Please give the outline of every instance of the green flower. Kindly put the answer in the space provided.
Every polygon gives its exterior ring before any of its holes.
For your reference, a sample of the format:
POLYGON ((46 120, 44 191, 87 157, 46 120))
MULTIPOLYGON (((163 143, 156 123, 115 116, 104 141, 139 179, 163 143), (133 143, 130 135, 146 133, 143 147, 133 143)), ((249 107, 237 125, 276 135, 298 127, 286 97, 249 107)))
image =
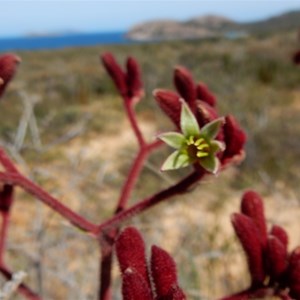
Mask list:
POLYGON ((199 125, 194 115, 191 111, 186 102, 182 100, 182 104, 180 120, 180 125, 182 133, 174 132, 169 132, 159 135, 160 139, 170 146, 176 149, 165 161, 161 169, 162 171, 182 168, 193 164, 198 163, 206 170, 215 174, 219 170, 220 162, 216 154, 220 151, 224 151, 225 146, 222 142, 215 140, 215 138, 224 122, 224 118, 219 118, 207 124, 200 129, 199 125))

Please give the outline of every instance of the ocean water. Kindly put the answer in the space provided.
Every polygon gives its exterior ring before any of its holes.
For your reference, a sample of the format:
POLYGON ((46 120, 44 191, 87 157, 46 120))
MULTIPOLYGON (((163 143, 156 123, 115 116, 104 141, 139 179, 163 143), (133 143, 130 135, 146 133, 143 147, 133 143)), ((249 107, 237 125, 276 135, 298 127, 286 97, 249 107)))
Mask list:
POLYGON ((119 44, 128 44, 133 42, 125 38, 125 32, 110 32, 106 33, 79 34, 71 34, 52 36, 38 36, 34 37, 32 36, 24 37, 4 38, 0 38, 0 52, 12 51, 21 50, 31 50, 54 49, 63 48, 67 47, 90 46, 96 45, 119 44))

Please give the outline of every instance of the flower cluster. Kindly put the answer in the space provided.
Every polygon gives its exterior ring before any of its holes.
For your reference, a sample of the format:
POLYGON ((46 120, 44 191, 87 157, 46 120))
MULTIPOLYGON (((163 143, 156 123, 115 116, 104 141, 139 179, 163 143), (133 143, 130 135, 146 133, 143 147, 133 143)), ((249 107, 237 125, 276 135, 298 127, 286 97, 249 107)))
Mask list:
POLYGON ((206 170, 212 173, 216 173, 219 169, 220 163, 216 154, 220 151, 224 151, 225 147, 223 143, 215 139, 223 123, 223 117, 210 122, 200 129, 199 125, 195 117, 186 103, 182 99, 182 107, 180 121, 180 128, 183 133, 175 132, 170 132, 162 134, 158 137, 167 144, 177 150, 169 156, 161 168, 163 171, 181 168, 193 164, 198 163, 206 170))
POLYGON ((255 296, 276 296, 282 299, 300 299, 300 247, 298 247, 290 253, 288 251, 288 236, 285 230, 279 226, 274 225, 268 233, 267 229, 262 198, 256 193, 252 191, 248 191, 243 196, 241 204, 241 213, 235 213, 232 217, 232 224, 246 254, 248 262, 248 266, 252 281, 249 289, 241 294, 245 298, 240 299, 248 299, 255 296))
POLYGON ((242 161, 244 154, 243 146, 246 140, 246 135, 232 116, 220 117, 216 109, 216 99, 204 83, 196 84, 193 79, 189 71, 182 66, 175 68, 174 75, 174 84, 178 93, 172 91, 159 89, 155 90, 153 94, 159 105, 164 112, 172 120, 179 132, 175 133, 166 133, 159 136, 163 141, 177 150, 167 159, 162 168, 164 170, 180 168, 192 164, 196 167, 200 166, 207 172, 215 173, 229 163, 242 161))
POLYGON ((124 71, 116 61, 114 57, 111 53, 104 53, 101 57, 102 63, 114 82, 117 89, 122 97, 134 103, 138 102, 144 93, 139 65, 135 59, 129 56, 126 62, 126 71, 124 71))
POLYGON ((123 300, 135 300, 139 299, 148 300, 183 300, 187 298, 181 289, 178 284, 176 266, 172 257, 164 250, 156 246, 152 246, 150 263, 148 269, 145 253, 145 245, 142 237, 138 230, 133 227, 128 227, 120 234, 116 242, 116 252, 122 275, 122 290, 123 300))

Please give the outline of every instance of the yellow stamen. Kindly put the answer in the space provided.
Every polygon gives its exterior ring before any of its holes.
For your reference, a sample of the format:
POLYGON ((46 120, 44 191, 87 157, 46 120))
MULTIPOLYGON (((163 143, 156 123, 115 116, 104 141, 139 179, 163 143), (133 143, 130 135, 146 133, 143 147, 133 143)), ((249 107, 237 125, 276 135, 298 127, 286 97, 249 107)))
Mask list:
POLYGON ((196 152, 198 153, 196 154, 198 158, 205 157, 207 157, 209 154, 206 152, 198 151, 200 152, 196 152))
POLYGON ((198 146, 205 140, 203 138, 199 138, 195 143, 196 146, 198 146))
POLYGON ((198 151, 199 150, 202 150, 206 148, 209 148, 209 145, 205 143, 206 144, 204 144, 197 146, 198 151))
POLYGON ((190 136, 187 142, 188 145, 190 145, 194 144, 194 137, 192 136, 190 136))

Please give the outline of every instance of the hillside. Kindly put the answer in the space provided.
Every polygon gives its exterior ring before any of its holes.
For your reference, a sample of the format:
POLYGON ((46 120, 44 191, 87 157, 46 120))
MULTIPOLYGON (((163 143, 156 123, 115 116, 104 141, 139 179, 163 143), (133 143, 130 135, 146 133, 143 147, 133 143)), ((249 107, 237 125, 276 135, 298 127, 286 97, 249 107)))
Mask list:
POLYGON ((229 36, 239 37, 247 35, 262 33, 269 33, 288 30, 295 29, 300 27, 300 11, 293 11, 269 18, 268 19, 254 22, 241 23, 219 16, 211 15, 194 18, 184 22, 179 22, 172 20, 162 20, 152 21, 137 25, 130 29, 127 35, 128 38, 134 40, 165 40, 188 39, 196 39, 229 36))

